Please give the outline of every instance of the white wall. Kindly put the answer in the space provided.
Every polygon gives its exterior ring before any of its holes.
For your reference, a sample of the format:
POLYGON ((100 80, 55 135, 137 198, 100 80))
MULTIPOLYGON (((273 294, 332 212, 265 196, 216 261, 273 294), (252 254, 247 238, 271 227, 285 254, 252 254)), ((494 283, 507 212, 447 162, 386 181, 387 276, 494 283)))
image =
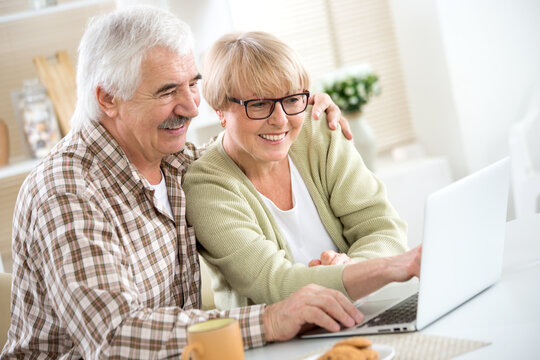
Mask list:
POLYGON ((175 14, 181 19, 190 25, 195 39, 195 48, 197 60, 200 65, 205 52, 214 42, 217 38, 225 33, 233 31, 232 20, 228 1, 220 0, 200 0, 196 1, 186 0, 169 0, 169 10, 175 14))
POLYGON ((540 0, 479 0, 475 1, 461 0, 390 0, 406 83, 412 118, 419 139, 430 155, 443 155, 448 156, 455 176, 459 178, 508 154, 508 135, 510 127, 522 118, 530 101, 539 101, 531 98, 533 89, 540 84, 540 0))

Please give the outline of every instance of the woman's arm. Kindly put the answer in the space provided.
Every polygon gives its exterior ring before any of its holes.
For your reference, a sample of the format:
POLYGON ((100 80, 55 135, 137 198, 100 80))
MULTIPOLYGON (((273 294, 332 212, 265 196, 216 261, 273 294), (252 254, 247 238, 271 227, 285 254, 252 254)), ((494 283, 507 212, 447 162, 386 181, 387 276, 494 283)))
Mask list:
POLYGON ((202 254, 210 264, 218 268, 231 288, 256 303, 273 303, 283 299, 305 285, 312 283, 338 290, 346 294, 342 281, 343 266, 309 268, 302 264, 296 264, 291 261, 289 248, 286 242, 275 229, 264 207, 251 184, 238 168, 232 168, 215 150, 210 149, 208 154, 193 165, 187 174, 183 185, 187 201, 187 218, 189 223, 195 227, 197 238, 203 248, 202 254))
POLYGON ((354 299, 364 296, 393 281, 404 281, 419 275, 421 247, 406 253, 406 225, 400 218, 388 201, 384 185, 365 166, 360 156, 351 142, 346 141, 325 130, 316 122, 306 122, 304 136, 300 144, 307 144, 311 160, 317 158, 320 167, 313 166, 312 160, 309 169, 316 188, 322 189, 330 207, 332 216, 338 217, 342 228, 342 233, 349 246, 347 253, 338 253, 329 250, 322 253, 319 259, 312 260, 310 266, 325 265, 348 264, 343 273, 343 282, 349 296, 354 299))
POLYGON ((348 294, 350 298, 357 299, 365 296, 391 282, 397 282, 406 281, 415 276, 419 277, 420 273, 421 251, 421 245, 414 249, 405 253, 396 256, 373 259, 362 261, 357 263, 353 260, 343 253, 337 253, 331 250, 323 252, 320 260, 312 260, 308 266, 349 264, 343 272, 343 282, 348 294))
MULTIPOLYGON (((354 292, 347 289, 342 272, 345 265, 308 267, 290 262, 288 246, 271 221, 270 216, 247 178, 229 159, 218 151, 219 143, 215 148, 194 164, 186 176, 183 186, 187 200, 187 219, 195 228, 198 240, 204 249, 203 254, 208 261, 219 269, 226 280, 228 286, 257 303, 263 302, 272 303, 281 300, 302 286, 313 283, 339 290, 346 294, 354 292)), ((343 223, 343 234, 349 244, 348 256, 363 260, 405 252, 405 235, 404 224, 387 202, 382 184, 365 168, 357 152, 353 152, 341 134, 328 131, 324 121, 306 121, 305 125, 312 128, 309 143, 312 148, 308 149, 311 157, 327 158, 331 165, 318 160, 315 164, 325 164, 314 177, 327 180, 320 188, 326 189, 333 220, 343 223), (345 166, 338 161, 359 162, 354 166, 345 166), (341 141, 334 139, 334 133, 339 136, 341 141), (356 191, 361 196, 352 196, 356 191), (356 179, 355 172, 360 174, 356 179)), ((381 276, 374 286, 385 281, 388 276, 381 276)), ((358 273, 363 267, 355 267, 356 278, 361 279, 358 273)), ((353 282, 352 288, 360 287, 359 282, 353 282)))
POLYGON ((328 131, 317 122, 306 122, 305 127, 307 127, 303 141, 307 145, 310 158, 317 157, 319 167, 310 164, 311 178, 314 178, 316 188, 322 189, 324 198, 330 209, 330 216, 338 219, 341 227, 341 234, 345 239, 349 247, 346 252, 349 257, 358 260, 363 260, 400 254, 406 251, 407 237, 407 226, 388 201, 385 186, 365 165, 354 144, 333 132, 328 131))
POLYGON ((343 272, 343 282, 350 298, 357 299, 365 296, 392 282, 401 282, 406 281, 415 276, 420 277, 421 245, 411 250, 396 256, 373 259, 347 265, 343 272))

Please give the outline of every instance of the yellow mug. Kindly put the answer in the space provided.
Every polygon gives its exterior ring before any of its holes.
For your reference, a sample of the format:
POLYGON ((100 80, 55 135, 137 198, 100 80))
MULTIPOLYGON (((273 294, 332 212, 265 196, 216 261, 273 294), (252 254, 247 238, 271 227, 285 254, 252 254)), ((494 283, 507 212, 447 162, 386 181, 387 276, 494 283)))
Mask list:
POLYGON ((221 318, 219 319, 214 319, 202 322, 189 326, 187 330, 187 335, 188 345, 183 349, 182 356, 182 360, 187 360, 191 359, 198 360, 244 360, 244 352, 242 339, 239 324, 237 320, 232 318, 221 318))

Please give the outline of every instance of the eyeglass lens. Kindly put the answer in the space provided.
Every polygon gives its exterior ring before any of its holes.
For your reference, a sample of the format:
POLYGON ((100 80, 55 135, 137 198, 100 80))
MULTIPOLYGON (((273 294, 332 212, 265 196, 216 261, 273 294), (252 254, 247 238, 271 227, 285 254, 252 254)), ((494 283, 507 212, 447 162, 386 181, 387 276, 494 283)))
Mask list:
POLYGON ((288 96, 280 100, 269 100, 263 99, 251 101, 246 104, 247 113, 248 117, 257 119, 260 118, 265 118, 270 116, 274 109, 274 104, 278 101, 280 101, 283 107, 284 112, 288 115, 294 115, 304 111, 307 106, 307 94, 296 94, 294 95, 288 96))

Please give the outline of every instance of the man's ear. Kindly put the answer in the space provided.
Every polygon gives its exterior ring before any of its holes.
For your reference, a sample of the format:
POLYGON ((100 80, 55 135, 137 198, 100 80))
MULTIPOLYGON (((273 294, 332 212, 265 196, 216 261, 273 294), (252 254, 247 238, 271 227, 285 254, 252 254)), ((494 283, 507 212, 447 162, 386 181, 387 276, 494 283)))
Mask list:
POLYGON ((117 99, 113 95, 109 94, 106 90, 99 86, 96 89, 96 98, 101 109, 109 118, 113 118, 117 116, 118 112, 117 104, 117 99))

